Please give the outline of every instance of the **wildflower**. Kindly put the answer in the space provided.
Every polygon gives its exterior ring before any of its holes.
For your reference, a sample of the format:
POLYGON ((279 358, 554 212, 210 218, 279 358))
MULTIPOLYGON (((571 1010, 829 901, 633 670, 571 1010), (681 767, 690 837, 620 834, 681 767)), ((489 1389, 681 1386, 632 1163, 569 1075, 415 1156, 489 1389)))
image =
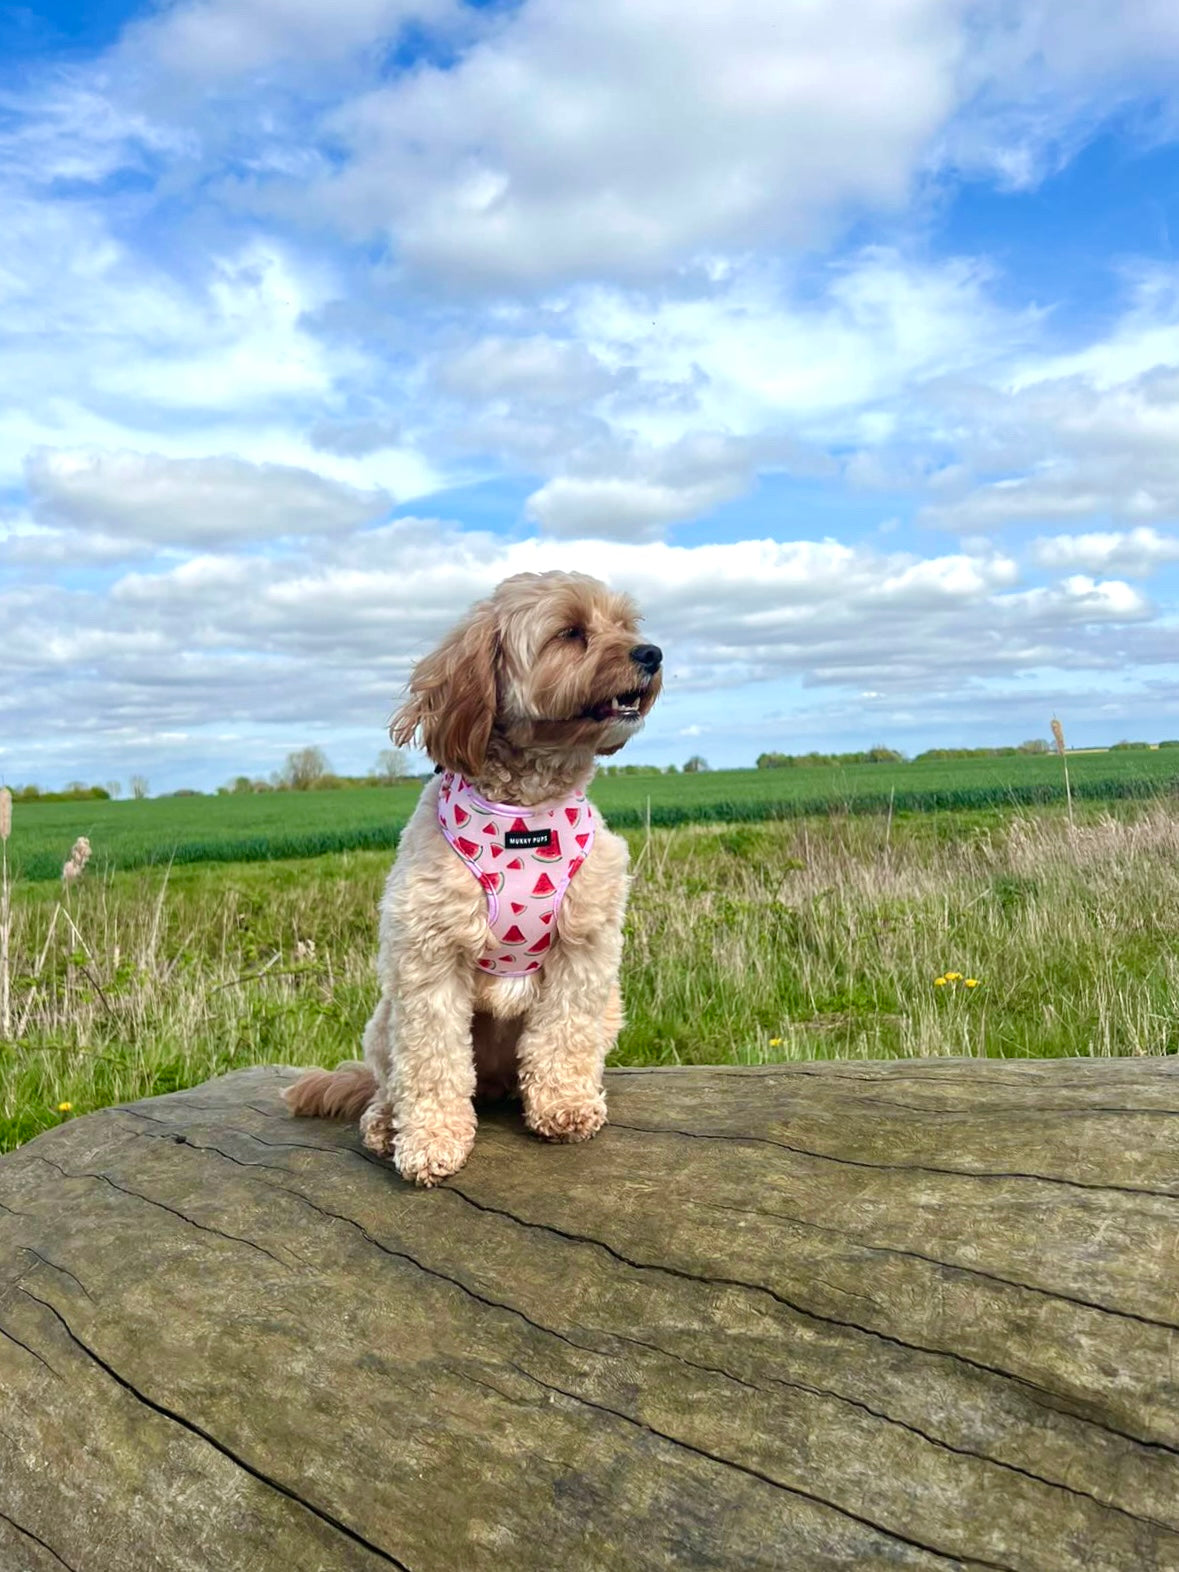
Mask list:
POLYGON ((57 1111, 63 1113, 71 1111, 73 1106, 71 1102, 67 1101, 62 1101, 57 1106, 57 1111))
POLYGON ((980 985, 980 980, 975 978, 966 978, 964 981, 964 986, 968 988, 972 989, 980 985))
POLYGON ((294 958, 296 962, 313 961, 316 957, 316 945, 313 939, 297 940, 294 950, 294 958))
POLYGON ((774 1037, 769 1040, 769 1046, 773 1048, 780 1047, 783 1041, 781 1037, 774 1037))
POLYGON ((73 845, 69 858, 62 868, 62 879, 67 885, 71 884, 81 877, 91 856, 91 848, 89 840, 84 836, 78 838, 73 845))
POLYGON ((952 971, 948 971, 944 974, 947 982, 954 982, 962 980, 962 974, 960 972, 952 971))
POLYGON ((939 976, 934 979, 934 986, 939 987, 944 987, 947 982, 947 976, 939 976))

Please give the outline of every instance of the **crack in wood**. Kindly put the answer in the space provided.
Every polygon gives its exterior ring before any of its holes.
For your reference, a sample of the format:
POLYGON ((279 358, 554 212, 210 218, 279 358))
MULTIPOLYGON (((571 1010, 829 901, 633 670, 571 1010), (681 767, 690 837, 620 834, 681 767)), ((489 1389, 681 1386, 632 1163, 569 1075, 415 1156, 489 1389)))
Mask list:
POLYGON ((972 1557, 965 1560, 956 1553, 928 1544, 878 1522, 838 1502, 787 1483, 751 1466, 712 1452, 664 1432, 622 1411, 546 1381, 513 1361, 511 1366, 539 1386, 571 1401, 609 1415, 664 1442, 724 1468, 731 1469, 786 1493, 832 1511, 893 1541, 922 1551, 954 1566, 984 1568, 991 1572, 1021 1572, 1007 1564, 972 1557))
POLYGON ((874 1243, 838 1226, 821 1224, 778 1211, 730 1206, 721 1203, 699 1202, 700 1206, 709 1209, 729 1211, 744 1215, 778 1219, 808 1230, 835 1235, 866 1251, 915 1260, 954 1273, 977 1277, 997 1284, 1124 1319, 1132 1320, 1168 1331, 1179 1332, 1179 1326, 1136 1312, 1124 1310, 1068 1293, 1062 1289, 1048 1288, 961 1263, 949 1261, 904 1247, 874 1243))
POLYGON ((1179 1191, 1157 1190, 1151 1188, 1107 1183, 1101 1184, 1049 1175, 1018 1171, 966 1170, 914 1163, 885 1163, 839 1156, 802 1147, 772 1137, 718 1132, 689 1131, 676 1128, 627 1124, 611 1119, 609 1129, 645 1135, 663 1135, 703 1141, 721 1141, 747 1145, 767 1145, 815 1160, 871 1170, 907 1173, 925 1173, 980 1181, 1001 1180, 1030 1181, 1088 1191, 1122 1193, 1179 1202, 1179 1191))
POLYGON ((60 1325, 72 1343, 119 1386, 147 1408, 174 1423, 206 1443, 216 1452, 254 1479, 287 1499, 399 1572, 411 1572, 405 1564, 336 1517, 308 1500, 293 1489, 254 1466, 199 1424, 149 1396, 118 1371, 74 1332, 67 1319, 53 1302, 42 1299, 22 1286, 21 1292, 48 1311, 60 1325))
POLYGON ((44 1550, 68 1572, 77 1572, 74 1568, 50 1545, 29 1529, 15 1520, 0 1509, 0 1519, 7 1523, 20 1534, 44 1550))
MULTIPOLYGON (((58 1371, 39 1353, 21 1340, 4 1325, 0 1323, 0 1336, 2 1336, 17 1346, 36 1360, 58 1380, 63 1379, 58 1371)), ((17 1282, 16 1286, 23 1291, 21 1284, 17 1282)))
POLYGON ((35 1159, 53 1168, 64 1178, 71 1180, 85 1179, 103 1182, 111 1188, 120 1193, 168 1213, 196 1229, 216 1236, 228 1241, 244 1245, 267 1257, 286 1270, 290 1270, 290 1264, 255 1242, 243 1236, 239 1236, 198 1221, 180 1210, 115 1181, 108 1174, 85 1171, 76 1173, 68 1171, 59 1164, 41 1154, 35 1154, 35 1159))
POLYGON ((1148 1449, 1179 1457, 1179 1448, 1160 1440, 1150 1439, 1127 1432, 1071 1409, 1069 1395, 1043 1386, 1022 1375, 986 1363, 951 1349, 928 1347, 856 1322, 828 1315, 792 1301, 768 1285, 735 1278, 706 1276, 658 1262, 642 1262, 629 1258, 602 1240, 520 1217, 504 1209, 477 1200, 449 1179, 437 1193, 455 1196, 479 1210, 501 1216, 525 1228, 542 1230, 574 1243, 595 1247, 635 1270, 659 1273, 711 1286, 735 1287, 754 1294, 763 1294, 801 1318, 855 1332, 906 1351, 945 1359, 1014 1384, 1029 1393, 1051 1400, 1041 1405, 1056 1413, 1063 1412, 1095 1428, 1148 1449))

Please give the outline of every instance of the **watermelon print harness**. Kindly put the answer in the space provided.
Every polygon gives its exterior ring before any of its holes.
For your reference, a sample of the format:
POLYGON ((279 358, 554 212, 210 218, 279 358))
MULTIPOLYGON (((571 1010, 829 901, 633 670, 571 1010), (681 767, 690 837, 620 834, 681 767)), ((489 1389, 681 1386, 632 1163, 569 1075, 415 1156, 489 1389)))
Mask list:
POLYGON ((478 965, 486 974, 520 976, 540 971, 557 931, 557 914, 568 885, 582 865, 594 842, 593 813, 583 792, 557 802, 524 808, 488 801, 477 794, 462 775, 447 771, 441 778, 437 813, 442 833, 482 887, 486 896, 491 937, 478 965))

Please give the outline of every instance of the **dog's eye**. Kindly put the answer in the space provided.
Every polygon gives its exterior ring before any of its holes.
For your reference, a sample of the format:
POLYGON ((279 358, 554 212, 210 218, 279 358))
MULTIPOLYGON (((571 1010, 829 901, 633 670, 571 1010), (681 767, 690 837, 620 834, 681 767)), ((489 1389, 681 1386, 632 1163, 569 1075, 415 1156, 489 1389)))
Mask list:
POLYGON ((585 641, 585 634, 583 629, 576 626, 571 626, 564 629, 557 635, 558 639, 565 641, 585 641))

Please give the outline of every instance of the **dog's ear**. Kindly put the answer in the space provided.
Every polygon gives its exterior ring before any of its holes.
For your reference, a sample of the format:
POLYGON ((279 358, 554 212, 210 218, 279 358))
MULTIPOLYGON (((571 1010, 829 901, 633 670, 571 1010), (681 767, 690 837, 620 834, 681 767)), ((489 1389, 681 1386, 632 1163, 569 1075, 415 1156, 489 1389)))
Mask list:
POLYGON ((391 739, 400 746, 410 746, 417 737, 433 762, 470 777, 480 774, 497 710, 497 661, 499 645, 495 613, 487 602, 475 606, 469 616, 450 633, 436 650, 419 660, 412 671, 406 700, 389 726, 391 739))

